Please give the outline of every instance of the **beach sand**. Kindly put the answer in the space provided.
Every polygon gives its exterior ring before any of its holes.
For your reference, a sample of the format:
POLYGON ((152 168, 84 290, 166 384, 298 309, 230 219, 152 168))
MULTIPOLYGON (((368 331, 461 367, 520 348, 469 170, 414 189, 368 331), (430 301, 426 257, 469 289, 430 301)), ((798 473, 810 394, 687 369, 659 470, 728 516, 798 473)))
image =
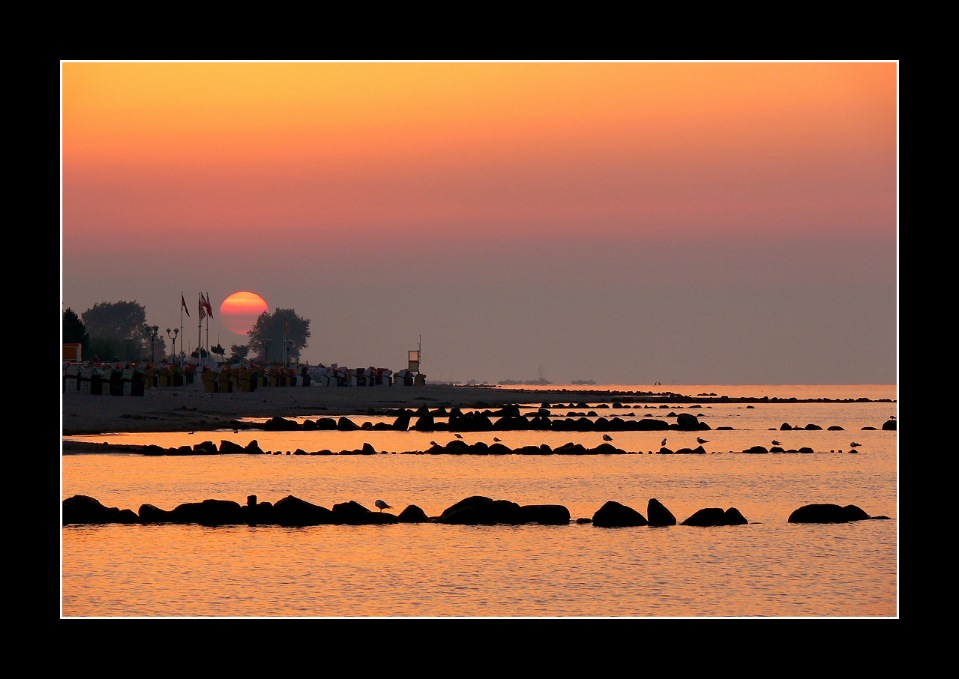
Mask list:
POLYGON ((372 410, 405 408, 415 410, 424 405, 432 409, 440 407, 493 408, 512 403, 570 402, 575 403, 608 399, 611 392, 606 390, 590 391, 547 390, 477 386, 428 385, 418 386, 329 387, 278 387, 260 388, 250 392, 206 393, 198 380, 193 386, 150 388, 141 396, 90 395, 76 391, 63 392, 61 399, 61 436, 118 432, 211 431, 229 426, 232 421, 244 417, 346 416, 367 414, 372 410))

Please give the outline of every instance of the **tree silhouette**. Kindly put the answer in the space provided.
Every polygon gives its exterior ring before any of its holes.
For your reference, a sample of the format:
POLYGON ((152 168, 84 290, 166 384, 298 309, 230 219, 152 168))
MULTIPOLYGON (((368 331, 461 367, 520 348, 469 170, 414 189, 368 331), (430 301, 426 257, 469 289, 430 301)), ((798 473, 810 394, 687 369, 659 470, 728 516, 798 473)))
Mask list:
POLYGON ((210 348, 210 353, 220 356, 220 362, 224 362, 225 350, 218 342, 218 344, 210 348))
POLYGON ((63 313, 62 324, 62 339, 63 343, 80 343, 82 348, 82 353, 86 354, 88 347, 90 338, 85 326, 78 315, 71 308, 67 308, 63 313))
POLYGON ((248 334, 249 338, 248 344, 251 349, 257 352, 260 361, 282 364, 285 358, 290 362, 298 362, 301 350, 308 346, 307 340, 311 335, 309 328, 310 320, 297 316, 294 309, 277 308, 273 313, 263 312, 258 318, 254 326, 248 334))
POLYGON ((164 338, 158 335, 154 341, 152 327, 146 323, 146 308, 136 302, 122 301, 118 302, 100 302, 81 314, 82 321, 89 335, 88 350, 104 358, 112 357, 129 361, 141 361, 150 359, 155 344, 157 354, 161 356, 166 353, 164 338))
POLYGON ((250 347, 246 345, 237 345, 235 344, 230 346, 231 356, 231 362, 240 362, 246 360, 250 351, 250 347))

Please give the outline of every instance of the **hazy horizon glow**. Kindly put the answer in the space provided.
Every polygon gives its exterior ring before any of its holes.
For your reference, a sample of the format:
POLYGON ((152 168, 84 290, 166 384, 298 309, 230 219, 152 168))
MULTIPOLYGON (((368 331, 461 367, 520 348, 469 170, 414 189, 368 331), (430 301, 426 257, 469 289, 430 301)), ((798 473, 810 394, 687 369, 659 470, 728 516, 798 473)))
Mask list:
POLYGON ((898 372, 898 63, 892 62, 65 62, 61 63, 62 303, 79 314, 101 301, 135 300, 146 306, 148 321, 168 326, 178 317, 179 295, 208 291, 215 306, 237 289, 251 291, 312 321, 305 361, 400 368, 422 334, 427 377, 491 381, 535 377, 539 366, 553 382, 587 378, 616 383, 894 383, 898 372))

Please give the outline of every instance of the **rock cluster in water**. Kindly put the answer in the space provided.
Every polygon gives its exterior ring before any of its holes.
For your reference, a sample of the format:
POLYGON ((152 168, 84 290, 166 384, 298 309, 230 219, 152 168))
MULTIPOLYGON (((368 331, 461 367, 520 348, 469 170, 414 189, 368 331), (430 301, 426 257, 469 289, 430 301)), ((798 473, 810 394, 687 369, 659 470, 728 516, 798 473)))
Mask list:
MULTIPOLYGON (((290 495, 274 503, 258 501, 255 495, 248 496, 246 506, 231 500, 208 499, 201 502, 184 503, 171 510, 163 510, 151 504, 142 504, 136 513, 130 509, 108 508, 91 496, 75 495, 62 501, 62 525, 117 524, 197 524, 207 526, 238 525, 269 525, 288 526, 397 524, 402 523, 430 523, 472 525, 568 525, 571 521, 570 511, 561 504, 542 504, 522 505, 506 500, 496 500, 483 496, 470 496, 447 508, 439 516, 430 517, 418 505, 410 505, 397 515, 381 511, 373 511, 354 501, 335 504, 331 510, 290 495)), ((588 519, 577 519, 575 523, 590 523, 598 527, 668 526, 677 525, 676 517, 657 499, 651 498, 648 503, 646 516, 633 508, 612 500, 608 501, 588 519)), ((791 513, 789 523, 837 523, 870 519, 888 519, 884 516, 871 517, 856 505, 807 504, 791 513)), ((744 525, 749 521, 735 508, 702 508, 679 524, 698 527, 744 525)))

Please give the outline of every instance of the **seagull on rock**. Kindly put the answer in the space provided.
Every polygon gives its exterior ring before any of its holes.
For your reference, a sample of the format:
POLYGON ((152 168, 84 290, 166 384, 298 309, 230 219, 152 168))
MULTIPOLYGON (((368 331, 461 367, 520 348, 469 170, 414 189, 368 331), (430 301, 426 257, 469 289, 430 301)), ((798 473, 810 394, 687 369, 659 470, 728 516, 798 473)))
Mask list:
POLYGON ((383 500, 378 498, 375 502, 375 506, 382 512, 383 509, 391 509, 392 507, 383 500))

